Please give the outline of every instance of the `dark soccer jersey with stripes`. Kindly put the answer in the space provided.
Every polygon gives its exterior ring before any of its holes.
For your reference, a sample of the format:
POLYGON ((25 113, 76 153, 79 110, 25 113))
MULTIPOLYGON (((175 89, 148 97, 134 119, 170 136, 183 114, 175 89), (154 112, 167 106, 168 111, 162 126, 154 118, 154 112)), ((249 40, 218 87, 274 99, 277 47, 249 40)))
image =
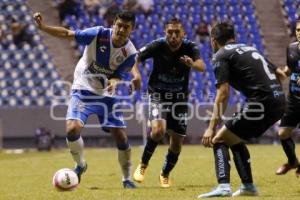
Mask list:
POLYGON ((218 85, 226 82, 239 91, 250 101, 259 102, 264 101, 268 99, 279 98, 283 98, 284 94, 275 74, 275 66, 269 62, 253 47, 248 46, 243 44, 230 43, 219 49, 213 57, 213 66, 216 79, 216 85, 218 88, 218 85))
POLYGON ((153 69, 150 76, 148 85, 149 87, 148 89, 150 93, 156 92, 159 93, 184 93, 187 99, 188 92, 188 88, 190 67, 180 62, 180 57, 186 55, 192 58, 194 61, 200 58, 199 50, 196 44, 186 39, 185 38, 181 46, 177 51, 173 52, 169 49, 168 45, 165 38, 161 38, 151 42, 144 47, 140 49, 138 56, 142 62, 149 58, 153 58, 153 69))
POLYGON ((291 43, 287 49, 287 65, 291 71, 289 87, 289 97, 299 102, 300 98, 300 87, 297 83, 297 81, 300 77, 300 57, 299 42, 293 42, 295 43, 291 43))

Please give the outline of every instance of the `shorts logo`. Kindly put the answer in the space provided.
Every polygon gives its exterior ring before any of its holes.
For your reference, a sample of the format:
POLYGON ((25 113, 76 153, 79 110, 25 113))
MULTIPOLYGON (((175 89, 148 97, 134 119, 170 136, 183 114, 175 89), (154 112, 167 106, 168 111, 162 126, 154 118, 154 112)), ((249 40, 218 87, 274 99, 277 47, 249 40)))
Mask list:
POLYGON ((119 56, 116 57, 116 62, 120 64, 121 63, 123 62, 124 58, 124 57, 119 55, 119 56))
POLYGON ((152 116, 156 117, 157 115, 158 117, 159 112, 157 108, 155 109, 153 109, 152 112, 152 116))
POLYGON ((76 108, 81 112, 83 112, 85 110, 85 106, 83 102, 79 101, 77 101, 76 104, 76 108))

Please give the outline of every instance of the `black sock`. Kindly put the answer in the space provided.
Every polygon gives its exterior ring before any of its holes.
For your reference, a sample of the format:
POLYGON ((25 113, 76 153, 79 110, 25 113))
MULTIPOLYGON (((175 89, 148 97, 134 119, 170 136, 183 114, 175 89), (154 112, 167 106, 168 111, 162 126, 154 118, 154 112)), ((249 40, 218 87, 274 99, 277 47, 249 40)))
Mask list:
POLYGON ((164 176, 165 174, 167 177, 176 164, 178 160, 179 154, 181 153, 175 153, 173 152, 169 149, 167 154, 166 155, 164 166, 163 165, 162 172, 164 176))
POLYGON ((215 145, 214 143, 213 149, 215 160, 215 170, 217 179, 219 184, 226 183, 230 183, 230 159, 229 150, 228 146, 224 143, 216 143, 215 145))
POLYGON ((293 140, 291 139, 293 138, 289 138, 285 139, 282 139, 281 142, 283 149, 288 159, 288 163, 292 165, 296 164, 297 162, 298 164, 298 160, 295 153, 295 144, 293 140))
POLYGON ((231 146, 231 149, 233 154, 233 158, 236 166, 236 168, 241 179, 242 183, 253 183, 251 167, 250 162, 250 155, 245 143, 241 143, 231 146))
POLYGON ((151 138, 150 137, 147 141, 147 143, 144 149, 144 150, 141 161, 142 161, 142 164, 148 165, 150 158, 151 160, 152 155, 156 148, 158 144, 159 143, 155 141, 151 138))

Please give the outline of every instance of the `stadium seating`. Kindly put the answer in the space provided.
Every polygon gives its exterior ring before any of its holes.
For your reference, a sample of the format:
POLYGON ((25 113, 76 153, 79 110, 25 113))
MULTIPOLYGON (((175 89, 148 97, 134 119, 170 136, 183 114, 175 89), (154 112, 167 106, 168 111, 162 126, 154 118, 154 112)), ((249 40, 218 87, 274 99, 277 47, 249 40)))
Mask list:
MULTIPOLYGON (((289 26, 292 28, 295 26, 296 22, 299 18, 300 2, 299 0, 283 0, 281 1, 284 11, 285 15, 287 19, 288 25, 289 26)), ((293 32, 292 34, 294 34, 293 32)))
POLYGON ((1 42, 0 47, 0 94, 1 92, 0 104, 1 108, 10 107, 47 106, 50 106, 52 94, 50 89, 51 83, 61 79, 58 74, 55 67, 52 62, 50 57, 47 52, 47 49, 44 45, 42 39, 38 33, 37 28, 31 23, 33 22, 32 15, 29 8, 24 0, 1 0, 0 3, 0 24, 1 29, 4 33, 5 37, 1 42), (12 17, 21 23, 28 24, 27 31, 33 35, 33 43, 22 43, 21 47, 14 44, 10 30, 10 25, 12 17))
MULTIPOLYGON (((6 35, 6 42, 0 45, 0 87, 1 91, 0 106, 4 107, 17 106, 49 106, 51 103, 51 83, 61 79, 58 74, 54 65, 53 65, 41 38, 32 22, 32 18, 30 10, 24 0, 1 0, 0 5, 1 10, 0 17, 1 27, 2 31, 9 33, 9 18, 13 16, 22 22, 30 24, 27 30, 34 35, 33 40, 33 44, 23 44, 20 49, 13 43, 11 34, 6 35)), ((193 0, 178 0, 174 1, 168 0, 164 1, 154 0, 154 10, 149 16, 142 13, 137 13, 137 29, 132 35, 132 40, 138 49, 148 42, 159 37, 163 37, 163 25, 161 22, 169 19, 175 16, 180 18, 184 23, 188 38, 192 40, 196 38, 195 30, 199 23, 204 20, 208 25, 218 20, 230 20, 234 23, 237 30, 237 37, 238 41, 256 46, 264 54, 264 47, 255 14, 255 9, 250 0, 205 0, 201 1, 193 0)), ((207 67, 207 71, 201 74, 192 70, 190 84, 191 102, 213 101, 215 92, 214 83, 214 77, 211 62, 212 53, 209 42, 198 43, 201 55, 207 67)), ((66 16, 63 23, 67 25, 72 29, 83 29, 91 26, 100 25, 104 25, 106 21, 97 15, 91 16, 84 10, 83 1, 79 1, 77 17, 72 15, 66 16)), ((147 90, 147 78, 151 70, 151 61, 147 61, 141 69, 143 77, 142 93, 147 90)), ((295 1, 287 0, 285 2, 290 6, 289 13, 296 13, 295 1)), ((235 93, 229 102, 234 104, 241 100, 240 95, 235 93)), ((55 95, 66 94, 66 92, 59 86, 55 86, 55 95)), ((134 94, 134 101, 139 101, 142 97, 141 93, 134 94)), ((117 93, 125 96, 127 90, 121 91, 117 93)), ((79 52, 83 52, 84 47, 78 46, 79 52)), ((117 3, 121 6, 123 0, 118 0, 117 3)))
MULTIPOLYGON (((148 42, 159 37, 163 37, 163 25, 161 22, 169 19, 175 16, 180 18, 184 23, 188 39, 194 40, 195 36, 195 29, 201 20, 205 20, 209 24, 213 23, 216 20, 232 20, 237 31, 237 38, 239 42, 241 42, 256 46, 259 51, 264 53, 264 48, 261 35, 259 31, 259 26, 256 19, 255 10, 251 0, 204 0, 200 1, 194 0, 175 0, 177 1, 169 0, 162 1, 158 0, 154 0, 154 8, 152 13, 146 16, 142 13, 137 13, 137 23, 136 30, 132 35, 131 39, 135 44, 138 49, 148 42)), ((199 44, 200 52, 207 67, 207 71, 203 74, 199 74, 198 72, 192 71, 190 85, 191 97, 190 102, 213 101, 215 92, 214 83, 214 78, 210 59, 212 55, 209 42, 204 42, 206 43, 199 44)), ((85 11, 82 4, 79 8, 78 19, 74 16, 67 16, 63 22, 73 29, 82 28, 97 25, 104 25, 104 20, 97 16, 89 16, 85 11)), ((144 81, 143 82, 142 92, 147 91, 147 78, 144 78, 149 74, 151 66, 149 61, 141 69, 144 81)), ((229 103, 235 104, 241 100, 240 95, 234 93, 229 103)), ((142 95, 138 94, 135 96, 136 100, 140 100, 142 95)), ((117 2, 121 8, 121 6, 123 1, 121 0, 117 2)), ((80 52, 83 53, 83 47, 78 47, 80 52)))

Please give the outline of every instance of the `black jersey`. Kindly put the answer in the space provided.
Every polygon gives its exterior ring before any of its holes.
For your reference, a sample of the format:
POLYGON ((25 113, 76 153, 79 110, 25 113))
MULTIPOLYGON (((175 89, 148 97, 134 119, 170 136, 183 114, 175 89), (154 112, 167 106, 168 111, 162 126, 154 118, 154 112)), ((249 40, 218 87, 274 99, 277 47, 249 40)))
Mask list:
POLYGON ((300 99, 300 87, 297 83, 298 78, 300 78, 300 57, 299 42, 293 42, 295 43, 291 43, 287 49, 287 65, 291 71, 290 81, 289 86, 289 97, 291 98, 299 101, 300 99))
POLYGON ((186 100, 188 95, 188 88, 190 67, 180 62, 180 57, 186 55, 192 58, 194 61, 200 58, 199 50, 196 44, 184 38, 182 45, 177 51, 173 52, 169 49, 167 42, 165 38, 161 38, 153 41, 145 46, 146 47, 141 48, 139 54, 138 53, 139 58, 142 62, 149 58, 153 58, 153 69, 150 76, 148 85, 148 89, 151 94, 155 92, 160 93, 183 93, 186 100))
POLYGON ((252 101, 259 102, 272 98, 277 97, 283 98, 284 94, 280 84, 276 77, 275 73, 276 67, 269 62, 253 47, 248 46, 244 44, 239 44, 231 43, 226 45, 222 48, 214 55, 213 59, 213 63, 214 71, 216 79, 216 86, 218 87, 219 84, 227 82, 234 88, 242 93, 246 97, 248 101, 252 101))

